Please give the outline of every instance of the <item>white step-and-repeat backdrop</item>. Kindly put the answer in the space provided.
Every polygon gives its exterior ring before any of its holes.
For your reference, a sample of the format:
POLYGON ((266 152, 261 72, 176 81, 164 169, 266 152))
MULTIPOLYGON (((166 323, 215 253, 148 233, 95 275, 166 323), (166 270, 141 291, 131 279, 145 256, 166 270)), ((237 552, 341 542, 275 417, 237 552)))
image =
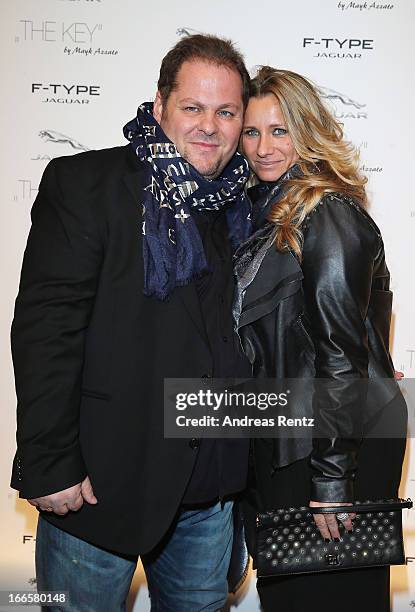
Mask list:
MULTIPOLYGON (((255 0, 192 2, 177 0, 146 2, 139 0, 0 0, 1 13, 0 28, 1 85, 0 112, 2 141, 0 163, 1 190, 2 194, 0 256, 2 295, 0 314, 0 383, 2 415, 0 437, 0 590, 34 588, 34 545, 36 512, 9 488, 10 463, 15 449, 15 399, 9 344, 9 333, 21 262, 30 221, 29 214, 43 170, 50 159, 86 150, 123 144, 122 125, 133 116, 139 103, 154 97, 160 61, 169 48, 185 33, 208 32, 232 38, 244 53, 248 67, 267 64, 300 72, 318 84, 349 136, 361 149, 362 168, 369 178, 371 213, 383 232, 395 296, 392 347, 396 368, 404 371, 407 379, 415 375, 415 348, 413 272, 414 262, 415 204, 412 200, 415 90, 413 75, 415 0, 378 1, 320 0, 255 0)), ((406 518, 407 566, 392 569, 394 612, 408 611, 415 608, 415 519, 406 518)), ((130 595, 129 608, 135 612, 150 610, 144 578, 138 568, 130 595)), ((415 462, 409 443, 401 495, 415 497, 415 462)), ((253 575, 236 602, 240 612, 258 611, 253 575)))

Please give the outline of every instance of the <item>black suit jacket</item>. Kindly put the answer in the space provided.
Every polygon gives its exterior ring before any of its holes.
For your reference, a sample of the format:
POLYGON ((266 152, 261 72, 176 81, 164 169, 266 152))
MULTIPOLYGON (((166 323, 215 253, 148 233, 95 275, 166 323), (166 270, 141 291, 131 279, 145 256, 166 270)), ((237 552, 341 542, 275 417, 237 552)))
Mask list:
POLYGON ((163 439, 163 378, 168 377, 196 378, 211 375, 213 365, 194 283, 176 289, 167 302, 143 296, 142 223, 140 188, 142 181, 140 164, 128 146, 81 154, 53 160, 45 171, 32 212, 32 225, 25 254, 12 331, 12 345, 18 401, 18 448, 13 467, 12 485, 25 498, 37 497, 64 489, 90 476, 98 503, 62 517, 49 514, 45 517, 55 525, 94 544, 123 553, 142 554, 152 549, 169 527, 179 506, 194 465, 197 451, 186 439, 163 439))

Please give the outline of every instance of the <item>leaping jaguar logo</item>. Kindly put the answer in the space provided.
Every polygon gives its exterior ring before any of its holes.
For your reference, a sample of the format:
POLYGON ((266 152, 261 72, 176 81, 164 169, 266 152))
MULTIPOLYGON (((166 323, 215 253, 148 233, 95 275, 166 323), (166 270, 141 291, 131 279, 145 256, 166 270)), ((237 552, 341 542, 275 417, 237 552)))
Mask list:
POLYGON ((72 148, 76 150, 89 151, 90 149, 84 145, 70 137, 55 131, 51 130, 43 130, 39 132, 40 139, 41 137, 44 142, 50 142, 62 144, 69 144, 72 148))
POLYGON ((190 36, 196 34, 201 34, 203 33, 199 31, 191 28, 181 27, 176 29, 176 35, 181 36, 190 36))
POLYGON ((322 98, 335 101, 337 100, 341 102, 344 106, 353 106, 358 109, 364 108, 367 104, 362 104, 352 99, 346 95, 329 88, 323 87, 319 87, 319 91, 322 98))

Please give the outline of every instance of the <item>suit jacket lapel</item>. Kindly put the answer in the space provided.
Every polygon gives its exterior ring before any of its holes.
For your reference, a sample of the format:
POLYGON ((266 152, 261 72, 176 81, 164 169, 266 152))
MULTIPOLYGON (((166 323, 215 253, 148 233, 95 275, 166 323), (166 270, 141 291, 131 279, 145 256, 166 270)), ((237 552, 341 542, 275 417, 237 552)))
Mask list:
POLYGON ((127 168, 124 174, 124 182, 133 199, 134 204, 138 210, 142 197, 142 192, 144 177, 143 166, 133 152, 130 145, 127 145, 126 149, 127 168))
POLYGON ((197 293, 195 282, 192 282, 185 286, 176 288, 178 295, 192 320, 205 342, 209 346, 207 334, 201 309, 199 297, 197 293))

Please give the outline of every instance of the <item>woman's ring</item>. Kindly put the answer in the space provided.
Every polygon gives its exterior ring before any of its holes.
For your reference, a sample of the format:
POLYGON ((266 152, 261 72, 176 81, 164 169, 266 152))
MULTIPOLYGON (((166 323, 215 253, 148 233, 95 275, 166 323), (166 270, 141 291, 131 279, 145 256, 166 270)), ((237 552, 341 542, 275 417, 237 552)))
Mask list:
POLYGON ((345 512, 341 513, 336 514, 337 519, 343 522, 349 518, 349 514, 345 512))

